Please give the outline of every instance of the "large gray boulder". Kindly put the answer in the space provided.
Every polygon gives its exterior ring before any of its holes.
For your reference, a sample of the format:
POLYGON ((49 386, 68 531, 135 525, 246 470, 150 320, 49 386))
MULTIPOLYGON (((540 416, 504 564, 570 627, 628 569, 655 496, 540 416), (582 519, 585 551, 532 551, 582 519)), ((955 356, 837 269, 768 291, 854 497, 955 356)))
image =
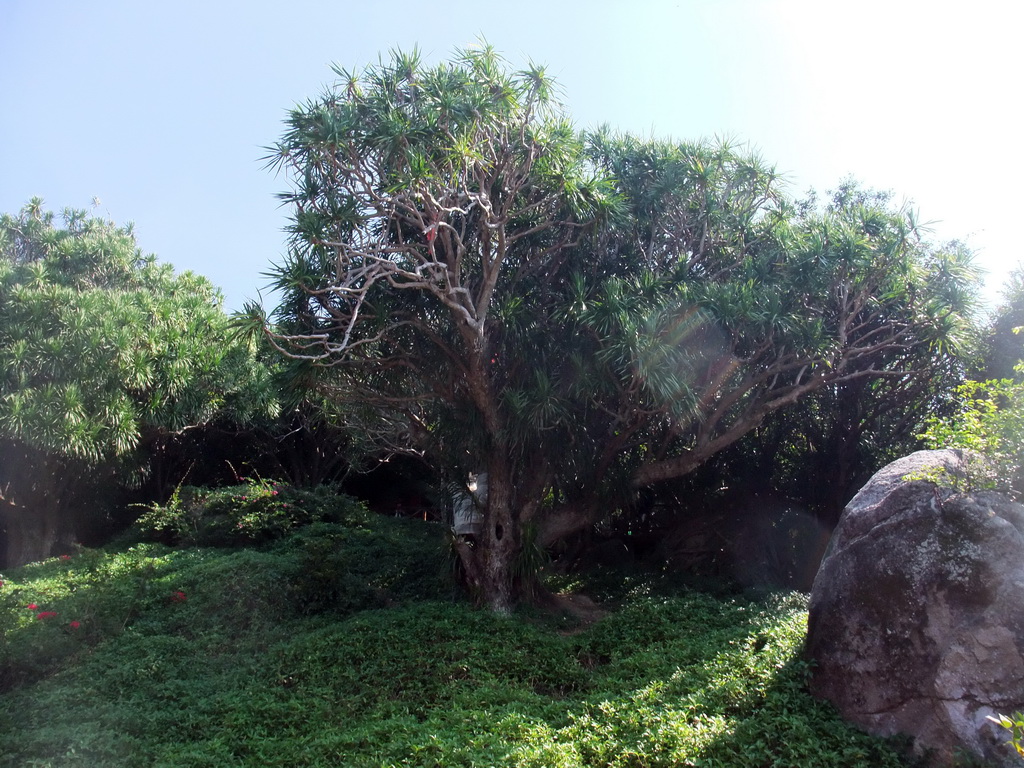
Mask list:
POLYGON ((929 755, 934 765, 950 765, 957 751, 972 753, 993 765, 1021 765, 1007 742, 1008 732, 986 720, 987 716, 1024 708, 1024 507, 993 491, 957 494, 924 480, 904 479, 940 466, 953 475, 963 470, 965 457, 957 451, 920 451, 881 469, 846 507, 827 550, 812 589, 806 652, 811 662, 811 692, 835 704, 843 717, 877 736, 909 735, 916 753, 929 755))

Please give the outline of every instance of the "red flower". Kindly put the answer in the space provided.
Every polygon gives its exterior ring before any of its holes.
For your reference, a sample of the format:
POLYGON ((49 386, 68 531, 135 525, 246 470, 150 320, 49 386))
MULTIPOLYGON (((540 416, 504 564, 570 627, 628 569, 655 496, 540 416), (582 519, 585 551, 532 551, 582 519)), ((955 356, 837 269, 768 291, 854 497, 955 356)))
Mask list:
POLYGON ((50 611, 45 611, 37 614, 36 618, 40 620, 55 617, 58 615, 56 612, 50 611))
POLYGON ((74 621, 69 622, 69 626, 72 630, 76 630, 80 628, 80 622, 76 620, 72 620, 74 621))
POLYGON ((186 595, 181 591, 174 591, 171 596, 171 602, 185 602, 187 599, 186 595))
POLYGON ((72 559, 70 555, 65 554, 60 556, 60 560, 64 561, 68 561, 72 559))
POLYGON ((36 610, 38 607, 35 603, 31 603, 26 606, 27 609, 32 610, 36 610))

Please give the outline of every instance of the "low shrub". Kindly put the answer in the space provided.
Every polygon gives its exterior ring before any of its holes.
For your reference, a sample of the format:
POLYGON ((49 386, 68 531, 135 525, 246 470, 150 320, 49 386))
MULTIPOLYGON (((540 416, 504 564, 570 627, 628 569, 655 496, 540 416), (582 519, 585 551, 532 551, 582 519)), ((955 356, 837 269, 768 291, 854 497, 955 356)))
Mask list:
POLYGON ((261 545, 280 538, 301 527, 316 522, 333 522, 357 525, 365 522, 371 514, 361 503, 329 486, 320 486, 313 489, 302 489, 257 478, 246 479, 241 484, 217 488, 178 487, 166 504, 148 505, 133 527, 131 537, 177 545, 231 547, 261 545))
MULTIPOLYGON (((927 420, 925 433, 920 436, 929 448, 956 448, 966 452, 965 475, 960 478, 942 470, 924 478, 961 492, 980 490, 998 490, 1019 499, 1024 493, 1024 462, 1020 448, 1024 443, 1024 382, 1005 379, 980 382, 968 381, 955 389, 956 412, 946 418, 933 417, 927 420)), ((1024 374, 1024 365, 1016 367, 1018 374, 1024 374)))

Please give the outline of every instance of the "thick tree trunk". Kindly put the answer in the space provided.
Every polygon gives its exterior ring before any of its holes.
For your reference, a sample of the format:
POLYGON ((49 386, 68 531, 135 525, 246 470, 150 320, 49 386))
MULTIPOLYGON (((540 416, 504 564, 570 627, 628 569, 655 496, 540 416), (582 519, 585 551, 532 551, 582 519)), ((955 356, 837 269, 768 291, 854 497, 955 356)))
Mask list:
POLYGON ((510 613, 519 601, 522 585, 522 575, 517 568, 522 552, 522 538, 515 490, 507 460, 498 458, 490 462, 488 478, 488 494, 486 512, 478 543, 481 569, 481 598, 486 605, 496 612, 504 614, 510 613))
POLYGON ((514 460, 502 454, 496 454, 486 464, 486 491, 473 491, 482 514, 474 533, 455 539, 454 548, 461 562, 461 577, 463 585, 477 603, 501 614, 510 614, 523 597, 534 594, 538 574, 530 570, 538 564, 536 558, 524 556, 524 546, 528 543, 523 530, 530 524, 543 496, 544 482, 535 475, 515 466, 514 460))
POLYGON ((527 556, 526 548, 535 546, 542 550, 591 527, 596 517, 597 505, 582 502, 562 507, 537 519, 534 514, 540 508, 542 485, 528 483, 504 484, 489 479, 488 502, 483 524, 474 546, 463 543, 458 544, 467 586, 480 602, 498 613, 509 614, 521 600, 527 597, 537 597, 543 592, 538 581, 539 574, 529 570, 535 561, 527 556), (534 538, 528 541, 525 537, 526 527, 536 523, 534 538))

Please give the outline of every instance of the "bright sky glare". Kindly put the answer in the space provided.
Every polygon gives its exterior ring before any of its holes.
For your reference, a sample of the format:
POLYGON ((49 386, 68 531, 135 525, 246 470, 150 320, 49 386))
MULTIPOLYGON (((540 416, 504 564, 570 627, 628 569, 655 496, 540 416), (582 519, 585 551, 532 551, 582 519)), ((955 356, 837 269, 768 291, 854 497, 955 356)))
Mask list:
POLYGON ((521 0, 514 2, 354 3, 344 0, 176 0, 172 2, 125 0, 0 0, 0 211, 14 213, 36 195, 51 209, 86 208, 120 223, 134 222, 141 247, 177 267, 202 273, 224 291, 227 309, 238 309, 267 284, 262 274, 284 251, 286 212, 274 197, 286 184, 263 167, 264 148, 279 139, 287 109, 317 94, 332 78, 331 61, 357 71, 394 48, 419 46, 429 62, 447 59, 454 50, 484 38, 517 67, 529 60, 547 65, 564 90, 567 108, 581 128, 603 124, 641 134, 689 139, 719 135, 749 144, 788 178, 791 195, 832 188, 847 174, 913 204, 939 241, 959 238, 975 249, 988 275, 988 296, 995 297, 1009 270, 1024 258, 1018 245, 1016 184, 1024 175, 1017 118, 1024 54, 1018 38, 1024 13, 1016 3, 873 0, 844 3, 813 0, 521 0))

